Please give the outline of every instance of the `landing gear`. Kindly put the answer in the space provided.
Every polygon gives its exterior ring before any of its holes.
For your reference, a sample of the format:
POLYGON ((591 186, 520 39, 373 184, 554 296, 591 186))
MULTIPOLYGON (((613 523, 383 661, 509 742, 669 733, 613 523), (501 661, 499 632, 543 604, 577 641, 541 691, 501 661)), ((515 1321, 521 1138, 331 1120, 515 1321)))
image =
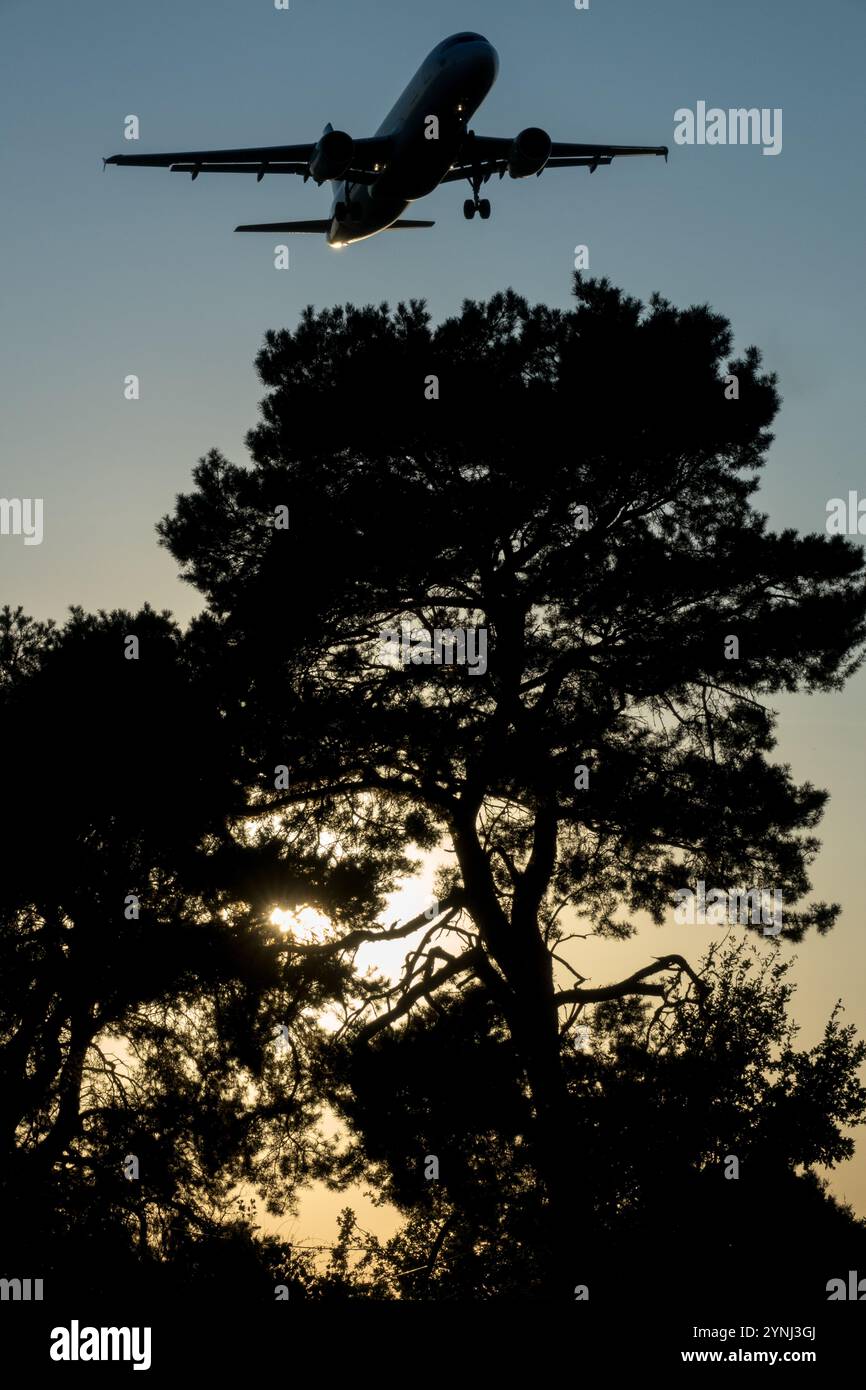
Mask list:
POLYGON ((491 215, 491 205, 489 200, 479 198, 480 189, 489 176, 489 172, 483 173, 474 168, 468 178, 473 191, 473 198, 465 200, 464 207, 464 217, 468 220, 472 220, 477 212, 483 220, 488 220, 491 215))
POLYGON ((344 223, 358 222, 362 220, 363 210, 358 204, 351 201, 351 195, 355 185, 348 180, 343 183, 342 196, 334 207, 334 215, 339 222, 344 223))

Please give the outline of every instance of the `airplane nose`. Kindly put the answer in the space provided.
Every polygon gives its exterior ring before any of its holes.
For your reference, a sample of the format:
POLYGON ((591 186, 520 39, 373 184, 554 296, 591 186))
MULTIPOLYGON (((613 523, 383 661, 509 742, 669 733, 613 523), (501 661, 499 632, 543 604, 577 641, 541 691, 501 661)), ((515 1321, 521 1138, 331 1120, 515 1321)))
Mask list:
POLYGON ((499 58, 496 50, 490 42, 481 39, 475 46, 477 50, 477 59, 480 69, 491 86, 499 73, 499 58))

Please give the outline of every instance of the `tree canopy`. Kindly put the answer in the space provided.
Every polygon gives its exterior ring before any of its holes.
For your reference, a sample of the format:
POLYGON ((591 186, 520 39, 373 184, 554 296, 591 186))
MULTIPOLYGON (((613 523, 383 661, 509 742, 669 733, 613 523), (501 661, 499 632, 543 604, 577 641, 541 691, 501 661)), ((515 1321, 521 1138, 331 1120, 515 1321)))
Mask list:
MULTIPOLYGON (((164 613, 74 614, 61 629, 7 611, 0 641, 8 778, 0 925, 8 1196, 48 1183, 52 1220, 63 1224, 94 1182, 113 1197, 100 1218, 150 1261, 227 1232, 229 1193, 246 1180, 280 1211, 313 1174, 335 1183, 372 1175, 406 1221, 387 1249, 372 1241, 359 1267, 348 1258, 351 1216, 325 1276, 300 1263, 294 1274, 312 1296, 570 1296, 582 1270, 603 1284, 646 1241, 679 1242, 703 1219, 709 1248, 739 1260, 762 1202, 781 1233, 797 1210, 818 1242, 862 1242, 862 1227, 824 1191, 814 1172, 847 1156, 866 1098, 854 1075, 863 1049, 835 1014, 818 1048, 796 1052, 781 963, 746 964, 745 937, 778 951, 753 921, 733 954, 668 954, 617 980, 590 984, 575 936, 622 939, 669 915, 676 891, 697 883, 784 894, 784 942, 831 929, 838 906, 810 900, 809 870, 826 795, 774 758, 777 693, 836 691, 860 662, 866 625, 863 552, 843 537, 774 532, 754 501, 780 396, 755 347, 733 357, 731 325, 705 305, 679 310, 656 295, 646 306, 605 282, 576 277, 571 310, 532 306, 509 290, 434 327, 424 304, 306 311, 295 331, 269 332, 256 363, 266 392, 243 466, 211 450, 158 532, 205 606, 185 633, 164 613), (436 902, 412 921, 383 925, 385 897, 433 851, 440 860, 436 902), (405 939, 408 953, 397 983, 353 968, 360 946, 405 939), (273 926, 272 908, 315 909, 330 925, 321 941, 273 926), (353 1140, 345 1151, 315 1127, 325 1103, 342 1114, 353 1140), (150 1156, 140 1185, 125 1181, 119 1152, 150 1156), (107 1039, 122 1039, 130 1065, 120 1081, 105 1057, 107 1039), (744 1165, 740 1182, 719 1177, 726 1154, 744 1165), (443 1154, 441 1179, 424 1177, 423 1156, 443 1154), (316 1022, 327 1006, 343 1021, 335 1036, 316 1022), (387 659, 388 635, 403 634, 403 657, 387 659)), ((259 1242, 266 1271, 291 1255, 259 1242)))

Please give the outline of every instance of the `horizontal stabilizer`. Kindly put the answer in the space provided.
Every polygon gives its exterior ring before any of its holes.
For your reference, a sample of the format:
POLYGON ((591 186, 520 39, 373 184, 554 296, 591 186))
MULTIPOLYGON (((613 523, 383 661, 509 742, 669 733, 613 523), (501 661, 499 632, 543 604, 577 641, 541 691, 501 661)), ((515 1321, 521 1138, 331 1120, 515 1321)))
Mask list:
MULTIPOLYGON (((241 225, 235 228, 235 232, 290 233, 326 233, 332 225, 330 218, 299 221, 241 225)), ((435 221, 400 219, 383 230, 427 228, 434 226, 435 221)))
POLYGON ((331 219, 318 219, 287 222, 281 222, 261 224, 250 224, 240 225, 235 228, 235 232, 290 233, 326 233, 331 227, 331 219))

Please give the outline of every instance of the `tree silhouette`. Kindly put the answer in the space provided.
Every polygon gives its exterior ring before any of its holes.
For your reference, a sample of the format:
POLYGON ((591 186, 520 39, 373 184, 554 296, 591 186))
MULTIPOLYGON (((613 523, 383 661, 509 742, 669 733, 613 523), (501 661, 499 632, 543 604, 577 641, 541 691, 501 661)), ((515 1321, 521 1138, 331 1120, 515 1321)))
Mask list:
MULTIPOLYGON (((238 756, 224 736, 221 709, 204 682, 194 647, 168 618, 147 608, 138 613, 74 614, 63 627, 31 622, 19 610, 0 613, 0 706, 5 730, 4 870, 0 884, 0 1214, 5 1262, 27 1270, 36 1260, 49 1287, 108 1290, 140 1273, 147 1285, 165 1263, 216 1279, 217 1251, 231 1251, 239 1269, 256 1242, 238 1226, 235 1195, 239 1182, 256 1183, 274 1212, 292 1205, 298 1186, 328 1161, 328 1146, 312 1132, 318 1112, 310 1061, 318 1049, 316 1014, 345 991, 349 970, 333 958, 287 960, 277 949, 281 933, 266 919, 272 904, 313 896, 340 920, 376 911, 378 870, 371 860, 330 865, 299 838, 293 845, 231 831, 238 756), (137 659, 125 658, 130 635, 140 643, 137 659)), ((260 1275, 285 1253, 259 1244, 260 1275)), ((308 1261, 297 1277, 312 1278, 308 1261)))
POLYGON ((625 938, 669 913, 676 890, 695 885, 783 892, 785 941, 831 928, 838 908, 807 900, 823 794, 774 760, 774 693, 835 690, 857 665, 865 632, 863 554, 845 538, 773 533, 752 504, 779 397, 754 348, 732 361, 730 325, 704 306, 680 311, 656 297, 646 307, 604 282, 577 278, 571 311, 530 306, 510 290, 433 328, 423 304, 307 311, 294 332, 269 333, 257 364, 267 390, 245 468, 210 452, 159 533, 206 604, 186 632, 155 610, 72 615, 60 626, 0 610, 0 714, 5 732, 0 895, 0 1224, 9 1271, 39 1266, 56 1286, 103 1292, 120 1282, 167 1297, 196 1283, 272 1300, 276 1284, 313 1298, 572 1298, 577 1283, 611 1299, 648 1245, 660 1279, 675 1283, 699 1230, 704 1287, 763 1289, 763 1266, 749 1255, 758 1229, 791 1288, 823 1297, 826 1278, 866 1260, 863 1223, 827 1195, 820 1173, 852 1152, 847 1127, 863 1121, 866 1099, 855 1074, 864 1050, 834 1012, 817 1047, 797 1051, 777 936, 752 963, 762 924, 731 926, 734 944, 699 958, 690 944, 606 984, 588 980, 579 938, 625 938), (286 1212, 312 1177, 339 1186, 363 1177, 402 1212, 405 1225, 386 1243, 367 1237, 347 1210, 327 1267, 263 1233, 238 1193, 257 1189, 271 1214, 286 1212), (382 924, 388 894, 434 850, 440 861, 436 900, 409 920, 382 924), (399 980, 359 969, 358 950, 383 941, 406 944, 399 980), (329 1140, 317 1123, 326 1104, 343 1116, 352 1142, 329 1140), (409 662, 388 660, 383 639, 404 626, 413 640, 409 662), (317 938, 305 932, 305 908, 330 924, 317 938), (282 931, 271 919, 275 905, 294 913, 282 931))
POLYGON ((602 986, 589 985, 573 964, 564 980, 565 907, 599 937, 629 937, 641 913, 660 923, 678 889, 695 883, 784 892, 786 940, 831 927, 837 908, 806 901, 824 795, 773 760, 776 692, 835 690, 857 665, 865 631, 863 554, 844 538, 772 532, 753 504, 779 396, 754 347, 733 360, 727 321, 704 306, 681 311, 656 296, 645 306, 604 282, 576 279, 572 311, 532 307, 509 290, 432 329, 423 304, 307 311, 295 332, 269 333, 257 364, 268 393, 248 442, 254 466, 233 466, 214 450, 196 468, 196 487, 161 524, 161 537, 208 603, 190 635, 202 680, 216 700, 240 798, 228 812, 243 823, 262 822, 288 847, 315 831, 318 850, 376 863, 380 887, 413 847, 448 851, 435 916, 388 929, 343 918, 327 944, 276 943, 281 959, 346 960, 361 943, 423 932, 394 991, 355 983, 362 1009, 345 1026, 361 1046, 418 1011, 426 1026, 463 991, 497 1018, 531 1111, 525 1142, 539 1184, 543 1286, 565 1294, 578 1248, 591 1252, 604 1224, 574 1166, 584 1123, 573 1104, 571 1033, 595 1006, 651 999, 662 1012, 706 1008, 710 989, 684 950, 602 986), (419 658, 398 667, 383 662, 383 636, 407 624, 418 634, 471 629, 488 637, 487 668, 419 658), (274 792, 273 767, 291 767, 290 788, 274 792))
MULTIPOLYGON (((837 1269, 860 1266, 866 1256, 866 1225, 828 1195, 815 1166, 832 1166, 854 1152, 846 1127, 863 1122, 866 1093, 855 1075, 866 1049, 833 1013, 817 1046, 798 1051, 788 1008, 793 989, 786 977, 790 968, 742 941, 712 948, 699 966, 707 991, 657 1015, 643 1000, 617 999, 595 1010, 590 1046, 564 1053, 573 1182, 590 1194, 597 1235, 595 1250, 581 1237, 572 1252, 573 1284, 588 1282, 594 1302, 613 1304, 638 1282, 641 1302, 699 1288, 704 1299, 726 1306, 732 1292, 789 1307, 825 1297, 826 1279, 837 1269), (639 1277, 649 1256, 653 1270, 650 1288, 639 1277)), ((510 1044, 479 987, 446 1002, 432 1016, 414 1015, 400 1034, 389 1031, 334 1062, 334 1100, 361 1140, 362 1151, 386 1198, 407 1217, 400 1231, 384 1245, 367 1239, 367 1259, 354 1267, 352 1283, 368 1295, 450 1300, 544 1297, 548 1289, 544 1264, 545 1195, 526 1150, 527 1100, 517 1085, 510 1044), (438 1182, 426 1182, 417 1154, 432 1151, 446 1155, 438 1182)))

